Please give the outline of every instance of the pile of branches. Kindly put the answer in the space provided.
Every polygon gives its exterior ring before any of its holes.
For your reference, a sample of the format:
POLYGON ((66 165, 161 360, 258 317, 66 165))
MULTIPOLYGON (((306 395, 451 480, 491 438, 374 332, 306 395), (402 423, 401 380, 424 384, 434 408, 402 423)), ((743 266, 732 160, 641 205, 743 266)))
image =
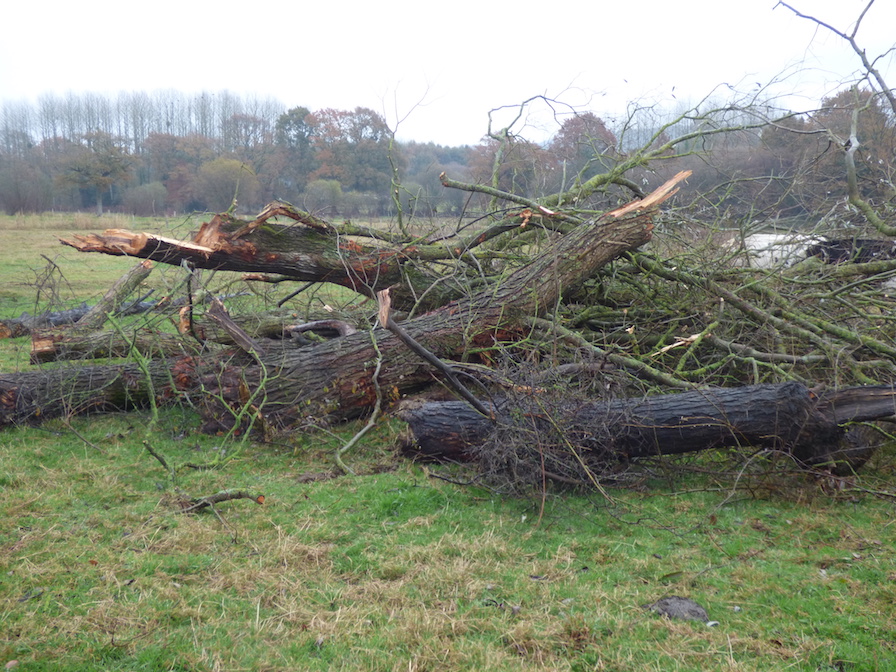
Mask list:
POLYGON ((630 470, 631 461, 619 441, 619 426, 633 422, 632 411, 624 406, 619 406, 603 415, 585 420, 587 407, 595 402, 643 395, 631 379, 601 362, 594 360, 545 370, 517 367, 505 373, 514 379, 514 385, 506 385, 495 405, 497 421, 481 442, 471 442, 468 453, 484 483, 502 492, 521 495, 544 491, 548 487, 592 489, 608 483, 621 484, 639 478, 630 470))
MULTIPOLYGON (((53 416, 182 402, 202 411, 210 432, 272 432, 386 413, 401 401, 440 382, 465 399, 429 415, 445 422, 420 426, 414 441, 421 452, 436 456, 440 440, 513 481, 583 484, 622 473, 628 460, 713 447, 761 446, 790 453, 802 464, 817 466, 842 451, 849 424, 896 416, 896 293, 885 283, 896 274, 896 259, 847 253, 806 255, 772 267, 756 266, 745 237, 751 224, 727 221, 724 211, 706 207, 706 194, 689 204, 671 200, 689 173, 680 169, 698 141, 723 134, 757 132, 771 123, 766 108, 742 108, 735 124, 729 124, 731 108, 692 110, 662 126, 643 148, 598 157, 606 172, 579 175, 568 189, 554 194, 522 195, 502 186, 500 161, 491 185, 458 182, 443 173, 441 185, 490 201, 490 214, 426 229, 399 210, 393 227, 332 223, 283 201, 271 203, 253 218, 218 212, 189 240, 136 231, 112 230, 62 241, 81 252, 133 257, 141 263, 86 316, 68 328, 32 331, 33 361, 130 356, 134 362, 84 365, 0 374, 0 427, 41 421, 53 416), (287 308, 304 287, 326 283, 353 293, 367 309, 310 325, 282 314, 233 315, 222 300, 197 301, 191 288, 178 314, 178 334, 120 329, 96 331, 123 307, 156 262, 185 270, 188 285, 201 269, 237 273, 247 288, 268 287, 287 308), (488 370, 504 356, 561 372, 567 363, 601 365, 596 381, 614 380, 615 395, 588 396, 561 379, 550 384, 519 377, 509 387, 488 370), (376 315, 371 299, 388 291, 394 312, 376 315), (467 372, 465 385, 454 373, 467 372)), ((891 211, 864 199, 855 172, 855 143, 841 142, 847 216, 836 222, 824 216, 810 236, 885 243, 896 231, 885 224, 891 211)), ((499 157, 512 150, 516 137, 507 128, 493 134, 499 157)))

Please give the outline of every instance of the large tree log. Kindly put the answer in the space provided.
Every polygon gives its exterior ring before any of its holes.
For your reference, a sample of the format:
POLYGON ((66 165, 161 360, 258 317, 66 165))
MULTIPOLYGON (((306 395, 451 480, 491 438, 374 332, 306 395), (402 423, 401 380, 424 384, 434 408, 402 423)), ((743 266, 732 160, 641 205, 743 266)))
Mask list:
MULTIPOLYGON (((48 311, 34 315, 24 312, 18 317, 0 320, 0 339, 13 338, 32 336, 37 331, 75 324, 86 315, 96 308, 83 303, 78 307, 57 311, 48 311)), ((126 304, 120 307, 115 314, 119 316, 126 316, 149 312, 157 307, 158 302, 144 300, 126 304)))
POLYGON ((156 362, 144 373, 137 364, 66 367, 59 369, 30 371, 11 374, 0 374, 0 428, 7 426, 38 423, 46 419, 62 416, 146 407, 153 396, 161 396, 171 389, 172 374, 166 362, 156 362))
POLYGON ((194 340, 189 340, 178 335, 147 329, 143 329, 135 333, 108 331, 87 332, 39 331, 32 333, 30 363, 36 364, 54 361, 94 359, 121 358, 129 357, 136 352, 147 358, 168 358, 180 355, 199 352, 199 344, 194 340))
MULTIPOLYGON (((193 329, 188 329, 180 335, 147 328, 93 332, 62 330, 46 331, 40 330, 32 333, 30 360, 32 364, 60 361, 127 357, 136 352, 146 358, 155 359, 199 354, 203 349, 215 350, 214 345, 229 346, 239 345, 231 334, 209 318, 194 321, 193 329)), ((279 351, 320 343, 324 339, 347 335, 358 331, 353 325, 341 320, 327 319, 298 324, 292 314, 258 314, 231 318, 251 338, 260 339, 264 350, 279 351)))
POLYGON ((398 281, 399 275, 399 259, 394 252, 385 257, 370 253, 351 241, 340 241, 332 230, 312 227, 269 224, 249 228, 246 223, 224 214, 218 214, 202 226, 193 241, 189 242, 152 234, 110 228, 102 234, 76 235, 73 239, 60 241, 83 252, 98 252, 106 254, 132 256, 174 265, 186 262, 197 268, 258 273, 278 273, 300 281, 332 282, 366 293, 367 286, 398 281))
MULTIPOLYGON (((193 371, 215 370, 221 381, 239 380, 239 385, 220 384, 232 392, 232 404, 251 403, 261 408, 267 422, 285 426, 308 414, 323 418, 339 420, 363 415, 375 403, 378 388, 394 399, 432 383, 434 373, 393 334, 380 328, 332 340, 312 348, 245 355, 234 363, 196 358, 179 359, 175 366, 179 393, 201 395, 204 378, 193 371), (377 381, 372 379, 378 357, 385 363, 377 381)), ((644 200, 606 214, 562 237, 544 253, 510 275, 500 285, 404 323, 404 330, 436 355, 446 358, 460 358, 469 348, 490 346, 503 334, 526 334, 521 317, 543 314, 554 307, 564 289, 578 284, 622 252, 638 247, 650 240, 657 205, 675 191, 675 185, 688 175, 683 172, 644 200)), ((52 372, 53 385, 42 383, 30 375, 12 374, 0 377, 0 426, 46 417, 62 409, 105 407, 118 399, 106 399, 105 388, 117 389, 131 380, 132 370, 126 367, 95 367, 67 373, 79 382, 67 384, 66 371, 52 372), (57 388, 70 398, 59 403, 57 388), (83 383, 94 379, 94 388, 83 383)), ((151 377, 164 377, 169 364, 155 364, 151 377)), ((173 385, 154 384, 155 391, 174 389, 173 385)), ((126 400, 137 403, 136 387, 126 400)))
POLYGON ((102 234, 77 235, 60 241, 83 252, 96 252, 113 255, 123 255, 152 260, 171 265, 189 264, 196 268, 244 272, 258 279, 274 274, 298 281, 334 283, 372 297, 376 291, 405 281, 415 285, 419 294, 431 286, 436 278, 404 264, 411 259, 448 258, 461 254, 463 250, 423 244, 410 244, 382 247, 363 245, 327 223, 286 204, 275 202, 267 206, 254 221, 247 222, 225 213, 216 215, 202 226, 191 242, 148 233, 109 228, 102 234), (287 217, 297 223, 288 225, 267 221, 278 216, 287 217))
MULTIPOLYGON (((806 463, 817 464, 840 452, 846 423, 879 419, 896 414, 896 388, 890 386, 849 388, 818 395, 796 381, 734 388, 719 388, 632 399, 621 399, 584 403, 562 410, 565 435, 575 448, 599 453, 608 459, 622 461, 659 455, 677 454, 727 447, 748 447, 784 450, 806 463)), ((544 406, 534 402, 521 407, 504 400, 494 403, 495 421, 484 417, 465 403, 457 401, 436 401, 406 404, 398 413, 408 424, 414 439, 407 447, 421 456, 468 460, 492 433, 519 424, 521 416, 527 425, 547 427, 558 420, 544 417, 544 406)))
MULTIPOLYGON (((74 308, 58 311, 48 311, 34 315, 24 311, 19 317, 0 320, 0 339, 15 338, 31 335, 35 330, 70 324, 74 323, 90 311, 91 307, 85 303, 80 306, 74 308)), ((148 310, 149 306, 144 303, 144 309, 148 310)))

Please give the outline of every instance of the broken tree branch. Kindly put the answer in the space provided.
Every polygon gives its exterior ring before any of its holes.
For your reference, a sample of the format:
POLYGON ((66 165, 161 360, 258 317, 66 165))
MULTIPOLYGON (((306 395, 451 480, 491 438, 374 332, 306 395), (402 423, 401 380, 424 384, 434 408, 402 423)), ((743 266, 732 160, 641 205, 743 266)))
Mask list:
POLYGON ((117 280, 101 299, 83 316, 75 324, 76 328, 85 330, 98 329, 106 322, 108 315, 118 313, 124 302, 133 292, 151 273, 153 266, 152 262, 146 260, 139 263, 117 280))
POLYGON ((194 498, 181 504, 181 513, 192 513, 222 502, 240 499, 249 499, 260 505, 265 503, 265 495, 254 495, 242 490, 223 490, 208 496, 194 498))
POLYGON ((390 307, 389 290, 384 290, 377 294, 379 305, 379 324, 394 334, 410 349, 438 370, 444 377, 450 387, 474 407, 476 411, 486 417, 492 417, 491 413, 459 380, 450 367, 419 343, 399 326, 390 316, 390 307))

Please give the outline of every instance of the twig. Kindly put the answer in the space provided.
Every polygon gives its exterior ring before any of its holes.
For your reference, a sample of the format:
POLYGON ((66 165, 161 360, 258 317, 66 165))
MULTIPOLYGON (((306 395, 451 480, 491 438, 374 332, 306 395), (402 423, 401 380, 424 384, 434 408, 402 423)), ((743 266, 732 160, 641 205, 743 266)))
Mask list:
POLYGON ((382 396, 381 389, 379 385, 379 376, 381 369, 383 360, 376 341, 376 337, 371 329, 371 339, 373 348, 377 354, 376 367, 371 377, 371 381, 375 390, 376 399, 374 409, 365 427, 359 431, 345 444, 336 450, 335 459, 338 467, 348 474, 356 475, 354 471, 344 462, 343 455, 356 445, 375 425, 378 420, 381 413, 382 405, 382 396))
POLYGON ((253 495, 245 491, 239 490, 223 490, 208 496, 190 499, 189 505, 183 504, 181 513, 188 513, 200 510, 218 503, 238 499, 249 499, 254 501, 258 504, 263 504, 265 500, 265 495, 253 495))
POLYGON ((108 452, 90 441, 86 438, 77 430, 73 427, 70 421, 66 418, 64 418, 63 421, 65 425, 73 434, 87 445, 92 448, 98 451, 104 455, 108 455, 108 452))
POLYGON ((580 218, 551 210, 545 207, 536 201, 525 197, 482 184, 462 183, 448 178, 444 171, 438 176, 443 187, 481 193, 491 196, 495 199, 500 199, 520 204, 532 210, 529 216, 548 217, 575 224, 581 224, 580 218))
POLYGON ((750 346, 723 339, 715 334, 711 334, 706 338, 706 342, 724 352, 733 352, 742 357, 754 359, 765 362, 773 362, 793 364, 809 364, 827 361, 827 356, 819 354, 793 355, 784 353, 764 352, 750 346))
POLYGON ((281 307, 290 300, 299 294, 317 283, 313 282, 309 282, 304 284, 297 289, 290 293, 282 299, 277 302, 277 308, 281 307))
POLYGON ((525 322, 532 327, 552 333, 577 346, 587 349, 615 365, 637 372, 641 376, 666 386, 681 389, 692 389, 700 387, 696 384, 666 373, 642 361, 626 355, 610 352, 599 347, 579 334, 551 321, 541 318, 527 318, 525 322))
POLYGON ((162 455, 156 451, 148 441, 144 440, 143 444, 146 449, 163 467, 173 478, 175 474, 175 472, 170 466, 162 455))

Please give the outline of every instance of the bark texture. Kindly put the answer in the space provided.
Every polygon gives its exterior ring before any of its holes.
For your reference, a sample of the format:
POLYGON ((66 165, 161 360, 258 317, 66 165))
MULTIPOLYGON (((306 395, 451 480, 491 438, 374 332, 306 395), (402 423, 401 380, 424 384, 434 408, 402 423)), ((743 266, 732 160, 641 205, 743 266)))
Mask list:
MULTIPOLYGON (((820 396, 796 381, 786 383, 700 390, 635 399, 621 399, 583 404, 571 409, 566 419, 567 435, 576 447, 619 461, 729 447, 761 447, 787 451, 805 463, 820 463, 843 450, 844 424, 852 421, 881 419, 896 414, 896 388, 885 386, 870 388, 849 388, 820 396)), ((409 404, 398 413, 408 423, 413 436, 409 449, 426 457, 468 459, 491 434, 521 421, 547 426, 550 421, 536 402, 520 408, 503 399, 491 405, 497 418, 493 421, 477 413, 465 403, 454 401, 409 404)))

